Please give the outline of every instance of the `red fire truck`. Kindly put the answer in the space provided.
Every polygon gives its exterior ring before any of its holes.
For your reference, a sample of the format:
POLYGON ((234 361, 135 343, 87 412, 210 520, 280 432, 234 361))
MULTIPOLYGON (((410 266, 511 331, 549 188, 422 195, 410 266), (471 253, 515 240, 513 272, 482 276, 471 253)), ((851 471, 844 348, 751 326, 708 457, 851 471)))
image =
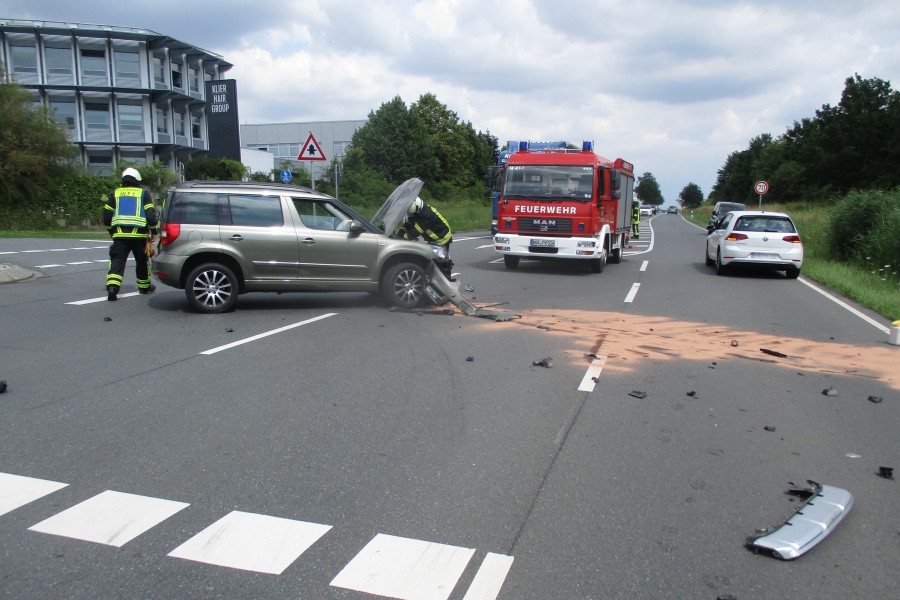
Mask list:
POLYGON ((504 256, 504 263, 508 269, 518 268, 520 259, 565 259, 586 261, 594 272, 601 273, 607 261, 614 263, 620 262, 630 227, 634 182, 634 165, 620 158, 613 162, 593 152, 593 142, 584 142, 582 148, 530 150, 527 142, 520 142, 519 150, 511 154, 505 167, 502 188, 499 198, 497 232, 494 238, 495 250, 504 256))

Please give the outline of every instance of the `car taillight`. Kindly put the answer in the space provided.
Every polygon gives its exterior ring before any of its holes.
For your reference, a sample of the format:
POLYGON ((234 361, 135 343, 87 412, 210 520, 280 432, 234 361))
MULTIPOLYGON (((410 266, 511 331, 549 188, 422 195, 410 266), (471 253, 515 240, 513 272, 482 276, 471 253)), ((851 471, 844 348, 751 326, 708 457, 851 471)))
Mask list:
POLYGON ((738 233, 734 233, 734 232, 730 234, 724 239, 731 241, 736 241, 746 239, 748 238, 748 236, 744 234, 738 233))
POLYGON ((161 245, 167 245, 173 242, 180 234, 180 224, 176 223, 165 223, 162 228, 161 233, 161 245))
POLYGON ((800 237, 797 235, 788 235, 783 237, 783 240, 787 242, 794 243, 801 243, 800 237))

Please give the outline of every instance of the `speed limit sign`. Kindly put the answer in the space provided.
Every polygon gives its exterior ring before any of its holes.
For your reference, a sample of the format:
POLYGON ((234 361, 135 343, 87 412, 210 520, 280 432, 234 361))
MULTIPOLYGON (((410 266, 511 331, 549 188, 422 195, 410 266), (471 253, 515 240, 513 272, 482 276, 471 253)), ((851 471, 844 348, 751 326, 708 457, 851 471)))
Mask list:
POLYGON ((755 185, 755 191, 761 195, 767 193, 769 187, 767 181, 758 181, 755 185))

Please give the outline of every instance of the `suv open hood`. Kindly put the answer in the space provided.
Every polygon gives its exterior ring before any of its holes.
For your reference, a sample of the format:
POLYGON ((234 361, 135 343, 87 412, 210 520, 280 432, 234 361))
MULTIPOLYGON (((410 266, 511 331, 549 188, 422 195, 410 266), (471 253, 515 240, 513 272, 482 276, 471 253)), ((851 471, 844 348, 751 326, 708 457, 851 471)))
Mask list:
POLYGON ((419 194, 424 182, 417 178, 411 178, 399 185, 370 220, 377 226, 382 227, 386 235, 391 235, 406 217, 408 209, 419 194))

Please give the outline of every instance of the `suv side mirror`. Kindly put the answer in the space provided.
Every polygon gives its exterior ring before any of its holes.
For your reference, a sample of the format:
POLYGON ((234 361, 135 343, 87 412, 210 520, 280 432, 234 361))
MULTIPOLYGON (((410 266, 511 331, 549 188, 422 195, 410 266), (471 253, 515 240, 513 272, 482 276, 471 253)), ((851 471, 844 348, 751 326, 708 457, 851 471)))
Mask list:
POLYGON ((366 230, 362 223, 355 219, 350 222, 349 230, 352 235, 358 235, 366 230))

